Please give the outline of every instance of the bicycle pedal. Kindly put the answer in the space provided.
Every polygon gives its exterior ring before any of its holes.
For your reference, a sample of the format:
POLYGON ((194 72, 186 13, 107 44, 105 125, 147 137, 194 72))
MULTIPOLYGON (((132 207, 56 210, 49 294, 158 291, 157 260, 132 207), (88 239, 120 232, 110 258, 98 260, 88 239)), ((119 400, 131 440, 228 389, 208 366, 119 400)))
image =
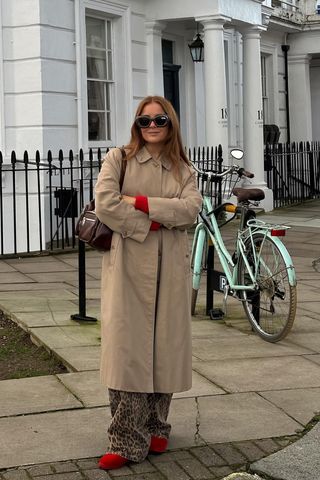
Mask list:
POLYGON ((222 309, 218 308, 212 308, 209 313, 211 321, 212 320, 219 320, 223 319, 224 315, 224 311, 222 309))

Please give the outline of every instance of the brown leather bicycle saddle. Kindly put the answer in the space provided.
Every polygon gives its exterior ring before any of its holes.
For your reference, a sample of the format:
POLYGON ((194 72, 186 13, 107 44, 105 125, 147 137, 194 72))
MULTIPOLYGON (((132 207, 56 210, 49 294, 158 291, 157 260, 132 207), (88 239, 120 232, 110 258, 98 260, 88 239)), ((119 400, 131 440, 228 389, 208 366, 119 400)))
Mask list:
POLYGON ((250 200, 257 201, 263 200, 265 197, 264 191, 260 189, 256 188, 247 189, 239 187, 237 187, 232 190, 232 193, 238 198, 238 202, 242 202, 250 200))

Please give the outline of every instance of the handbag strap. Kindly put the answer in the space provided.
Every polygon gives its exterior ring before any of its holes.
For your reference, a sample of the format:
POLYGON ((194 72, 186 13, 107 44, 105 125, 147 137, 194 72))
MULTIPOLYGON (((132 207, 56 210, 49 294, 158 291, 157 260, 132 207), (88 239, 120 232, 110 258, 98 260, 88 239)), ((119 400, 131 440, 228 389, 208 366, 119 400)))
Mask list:
POLYGON ((126 157, 126 153, 124 148, 120 148, 121 153, 122 157, 121 162, 121 170, 119 182, 120 188, 120 193, 122 188, 125 175, 127 163, 126 157))

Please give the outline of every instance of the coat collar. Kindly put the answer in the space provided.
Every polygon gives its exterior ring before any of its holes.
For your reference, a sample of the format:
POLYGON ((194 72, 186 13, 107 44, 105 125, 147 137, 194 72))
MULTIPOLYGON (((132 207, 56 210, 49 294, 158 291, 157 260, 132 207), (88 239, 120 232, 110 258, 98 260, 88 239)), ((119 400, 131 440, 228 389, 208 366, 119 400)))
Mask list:
MULTIPOLYGON (((137 153, 136 157, 139 163, 144 163, 152 159, 152 155, 150 154, 145 146, 143 146, 141 150, 137 153)), ((172 166, 170 160, 165 157, 161 154, 159 158, 159 160, 165 169, 166 168, 167 170, 171 170, 172 166)))

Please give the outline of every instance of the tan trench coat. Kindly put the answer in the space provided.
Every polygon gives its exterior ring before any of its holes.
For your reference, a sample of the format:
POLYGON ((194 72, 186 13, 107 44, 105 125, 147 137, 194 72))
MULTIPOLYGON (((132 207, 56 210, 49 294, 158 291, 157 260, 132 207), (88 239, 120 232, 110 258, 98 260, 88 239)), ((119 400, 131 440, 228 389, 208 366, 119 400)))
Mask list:
POLYGON ((145 147, 136 156, 128 161, 122 193, 130 196, 143 195, 148 197, 149 215, 142 212, 120 199, 119 184, 121 165, 121 154, 119 149, 113 149, 107 155, 96 183, 96 211, 98 218, 114 230, 111 251, 103 254, 102 277, 102 337, 101 382, 111 388, 125 391, 169 393, 188 390, 191 386, 191 330, 190 299, 191 289, 190 258, 186 228, 193 224, 201 207, 202 199, 196 185, 195 174, 192 168, 184 164, 182 168, 182 183, 178 182, 173 175, 170 162, 164 158, 154 160, 145 147), (157 231, 149 231, 152 220, 162 223, 162 228, 157 231))

